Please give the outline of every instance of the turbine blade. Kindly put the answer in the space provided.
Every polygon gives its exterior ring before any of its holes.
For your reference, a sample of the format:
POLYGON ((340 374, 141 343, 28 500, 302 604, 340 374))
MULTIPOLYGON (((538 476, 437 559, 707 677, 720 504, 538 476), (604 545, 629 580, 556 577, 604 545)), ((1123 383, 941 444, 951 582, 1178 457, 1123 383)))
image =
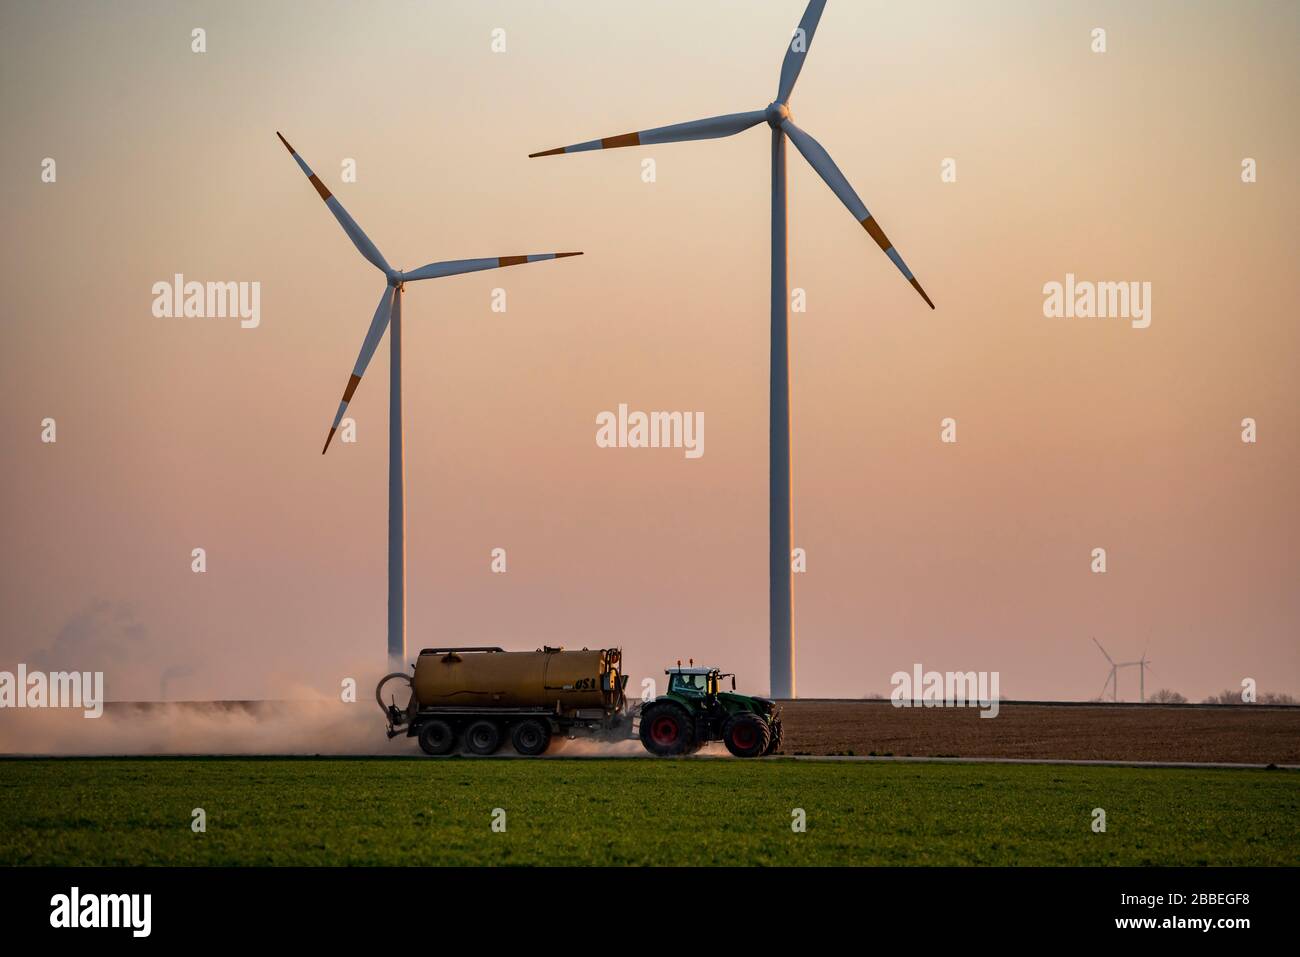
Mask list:
POLYGON ((325 454, 368 365, 389 323, 394 303, 395 286, 387 285, 377 308, 362 345, 359 355, 328 434, 322 453, 325 454))
POLYGON ((1113 660, 1101 645, 1099 641, 1094 637, 1092 639, 1099 649, 1110 663, 1114 666, 1113 660))
POLYGON ((743 131, 765 120, 766 114, 762 110, 719 116, 604 138, 529 154, 530 158, 613 148, 700 140, 726 137, 743 131))
POLYGON ((580 251, 461 260, 432 263, 401 275, 403 282, 442 277, 509 266, 583 255, 580 251))
POLYGON ((807 52, 810 47, 827 0, 811 0, 787 48, 781 70, 777 102, 785 103, 791 95, 803 65, 807 52))
POLYGON ((284 137, 277 131, 277 135, 293 157, 348 236, 361 254, 376 267, 387 274, 391 272, 391 268, 377 248, 337 199, 331 193, 284 137))
POLYGON ((810 135, 798 127, 787 118, 782 123, 782 128, 794 143, 799 151, 880 247, 931 308, 935 308, 933 303, 883 231, 824 148, 810 135))

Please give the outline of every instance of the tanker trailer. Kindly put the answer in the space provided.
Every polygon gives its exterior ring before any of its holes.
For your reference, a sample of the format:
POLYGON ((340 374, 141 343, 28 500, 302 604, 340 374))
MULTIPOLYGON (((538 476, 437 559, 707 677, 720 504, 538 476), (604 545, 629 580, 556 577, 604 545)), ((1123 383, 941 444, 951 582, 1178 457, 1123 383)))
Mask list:
POLYGON ((447 755, 460 748, 472 754, 487 755, 497 752, 508 735, 517 753, 531 756, 545 753, 554 735, 611 733, 630 727, 625 694, 627 676, 620 674, 621 650, 605 649, 571 651, 548 646, 529 652, 508 652, 499 647, 434 648, 421 650, 412 675, 393 673, 382 678, 375 695, 387 718, 389 738, 402 734, 417 738, 421 749, 428 755, 447 755), (385 705, 382 691, 389 681, 407 681, 411 694, 404 710, 394 700, 385 705))

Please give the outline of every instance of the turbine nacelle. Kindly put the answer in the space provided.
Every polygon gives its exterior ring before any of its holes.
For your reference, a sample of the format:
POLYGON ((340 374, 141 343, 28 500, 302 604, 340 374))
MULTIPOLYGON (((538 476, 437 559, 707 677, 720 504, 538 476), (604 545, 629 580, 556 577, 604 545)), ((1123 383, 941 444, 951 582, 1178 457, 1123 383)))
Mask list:
POLYGON ((787 104, 779 101, 774 101, 768 106, 764 112, 764 118, 768 125, 774 129, 779 129, 783 122, 792 118, 791 112, 787 104))

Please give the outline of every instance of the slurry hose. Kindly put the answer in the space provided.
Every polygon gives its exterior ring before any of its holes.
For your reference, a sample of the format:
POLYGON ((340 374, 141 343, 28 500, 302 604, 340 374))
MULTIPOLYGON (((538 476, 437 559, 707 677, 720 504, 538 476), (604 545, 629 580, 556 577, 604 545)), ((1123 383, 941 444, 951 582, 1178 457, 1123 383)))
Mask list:
POLYGON ((399 733, 396 729, 406 723, 407 717, 406 712, 396 706, 395 701, 391 704, 385 705, 382 696, 384 686, 392 680, 397 679, 405 681, 410 689, 413 680, 410 675, 398 671, 384 676, 379 682, 376 688, 376 701, 386 717, 388 724, 388 736, 392 737, 399 733))

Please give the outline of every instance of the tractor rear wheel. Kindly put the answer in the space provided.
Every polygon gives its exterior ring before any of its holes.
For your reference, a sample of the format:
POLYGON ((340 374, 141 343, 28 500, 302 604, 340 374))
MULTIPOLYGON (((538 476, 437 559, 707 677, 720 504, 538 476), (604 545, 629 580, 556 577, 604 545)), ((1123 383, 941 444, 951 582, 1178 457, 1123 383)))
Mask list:
POLYGON ((770 733, 770 740, 764 756, 770 755, 778 751, 783 741, 783 728, 781 720, 778 717, 769 721, 770 733))
POLYGON ((465 745, 467 750, 474 754, 487 756, 495 753, 501 745, 501 730, 494 721, 484 719, 475 722, 469 726, 465 733, 465 745))
POLYGON ((739 757, 757 757, 765 754, 771 739, 771 730, 766 720, 759 716, 750 712, 742 712, 731 716, 724 724, 722 734, 725 745, 732 755, 739 757))
POLYGON ((543 754, 549 746, 551 739, 551 730, 548 724, 537 719, 528 719, 515 726, 512 733, 512 743, 517 753, 528 756, 535 756, 543 754))
POLYGON ((655 755, 668 756, 689 753, 694 743, 692 721, 683 708, 671 702, 649 704, 642 710, 640 724, 640 738, 645 748, 655 755))
POLYGON ((455 731, 449 723, 441 719, 433 719, 424 724, 419 733, 418 740, 420 747, 428 756, 442 756, 451 752, 455 743, 455 731))

